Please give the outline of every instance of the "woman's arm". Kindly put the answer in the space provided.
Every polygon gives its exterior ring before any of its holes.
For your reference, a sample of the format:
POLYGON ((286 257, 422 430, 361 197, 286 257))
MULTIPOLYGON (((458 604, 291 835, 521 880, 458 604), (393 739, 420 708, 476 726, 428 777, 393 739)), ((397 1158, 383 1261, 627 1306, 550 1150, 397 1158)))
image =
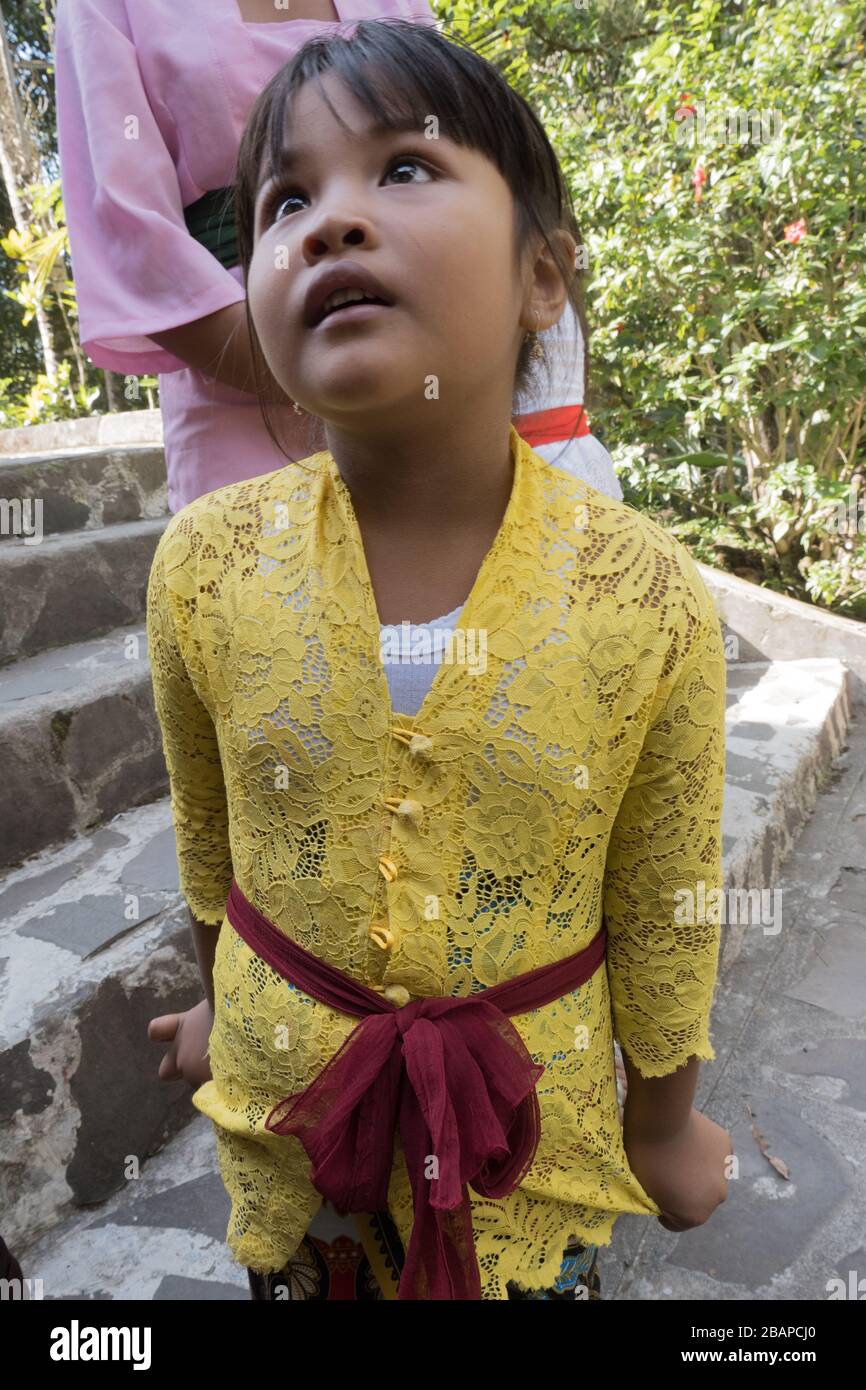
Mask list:
MULTIPOLYGON (((191 366, 234 388, 252 393, 256 390, 253 372, 252 353, 244 300, 227 306, 192 322, 150 335, 154 342, 191 366)), ((268 373, 264 380, 270 404, 291 406, 293 402, 268 373)))
POLYGON ((175 326, 211 320, 221 311, 227 311, 226 327, 215 335, 209 356, 219 355, 234 321, 229 310, 243 317, 244 287, 217 258, 191 235, 185 221, 178 173, 144 80, 123 0, 67 0, 57 10, 54 51, 58 142, 66 218, 78 304, 80 341, 95 365, 126 374, 175 372, 190 364, 157 341, 152 330, 173 334, 175 326))
POLYGON ((154 341, 188 364, 239 390, 251 392, 255 389, 250 346, 244 303, 238 301, 192 322, 150 335, 154 341))

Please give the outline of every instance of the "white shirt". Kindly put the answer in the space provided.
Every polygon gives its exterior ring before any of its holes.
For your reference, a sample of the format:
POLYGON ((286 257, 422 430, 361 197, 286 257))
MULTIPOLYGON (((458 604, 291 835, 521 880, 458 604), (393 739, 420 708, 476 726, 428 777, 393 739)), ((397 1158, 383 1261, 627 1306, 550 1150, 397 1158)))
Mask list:
MULTIPOLYGON (((583 404, 584 343, 579 321, 568 300, 560 319, 540 335, 545 354, 543 362, 532 364, 526 388, 515 399, 515 413, 519 415, 583 404)), ((569 441, 533 446, 536 452, 548 461, 580 478, 597 490, 622 501, 623 493, 611 457, 604 445, 593 435, 589 434, 569 441)))
MULTIPOLYGON (((386 660, 384 666, 388 683, 393 712, 413 715, 417 713, 433 680, 436 669, 441 662, 447 642, 447 635, 439 640, 430 642, 430 660, 422 662, 386 660)), ((453 631, 465 605, 465 601, 449 613, 422 623, 408 625, 406 647, 408 652, 416 649, 415 634, 431 630, 453 631)), ((400 625, 380 625, 380 639, 384 640, 393 634, 393 641, 401 641, 400 625)))

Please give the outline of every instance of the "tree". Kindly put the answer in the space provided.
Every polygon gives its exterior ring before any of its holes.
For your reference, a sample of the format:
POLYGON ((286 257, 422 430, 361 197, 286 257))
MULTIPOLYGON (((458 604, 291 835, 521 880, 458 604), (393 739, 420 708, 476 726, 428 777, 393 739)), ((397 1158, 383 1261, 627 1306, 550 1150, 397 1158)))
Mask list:
POLYGON ((866 617, 866 522, 861 499, 866 472, 866 205, 863 195, 866 9, 864 0, 681 0, 495 3, 483 11, 468 0, 437 9, 446 29, 462 31, 534 105, 560 155, 589 252, 590 415, 618 462, 627 502, 658 515, 703 558, 803 598, 866 617))
MULTIPOLYGON (((15 66, 7 39, 5 16, 0 2, 0 165, 16 231, 21 241, 21 250, 32 238, 33 225, 38 226, 46 237, 56 236, 57 228, 52 226, 37 191, 43 176, 38 153, 22 110, 15 66)), ((53 330, 39 292, 37 273, 25 258, 27 282, 33 289, 31 308, 38 327, 46 371, 50 378, 56 377, 58 361, 53 330)), ((64 275, 55 252, 49 271, 60 297, 64 275)), ((46 21, 50 17, 43 6, 46 21)))

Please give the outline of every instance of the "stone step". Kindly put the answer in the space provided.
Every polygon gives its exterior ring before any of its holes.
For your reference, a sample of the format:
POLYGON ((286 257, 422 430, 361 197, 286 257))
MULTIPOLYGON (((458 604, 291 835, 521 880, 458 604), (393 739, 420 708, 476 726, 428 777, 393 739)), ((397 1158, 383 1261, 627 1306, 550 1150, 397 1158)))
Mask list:
POLYGON ((144 618, 147 584, 155 548, 169 518, 162 516, 63 535, 47 536, 35 544, 17 538, 0 547, 0 666, 70 643, 75 643, 109 633, 112 629, 144 618))
POLYGON ((166 793, 167 777, 153 698, 144 627, 140 622, 95 639, 58 648, 0 669, 0 842, 0 866, 6 867, 128 809, 166 793))
MULTIPOLYGON (((225 1240, 231 1205, 216 1164, 213 1124, 195 1109, 189 1124, 143 1164, 140 1173, 94 1211, 78 1212, 24 1251, 4 1236, 21 1263, 23 1280, 30 1280, 30 1298, 159 1301, 203 1301, 250 1300, 250 1289, 245 1269, 233 1259, 225 1240)), ((155 1083, 167 1087, 177 1083, 155 1083)))
POLYGON ((726 772, 723 849, 730 908, 739 909, 735 920, 729 917, 723 937, 722 968, 730 967, 742 950, 748 931, 764 931, 754 898, 747 913, 743 896, 730 904, 730 890, 760 890, 776 883, 781 867, 828 777, 833 760, 841 753, 852 715, 852 682, 849 670, 835 658, 807 658, 794 661, 757 662, 745 661, 728 663, 728 714, 726 724, 726 772))
MULTIPOLYGON (((147 1021, 155 1015, 188 1008, 202 996, 187 918, 180 898, 169 803, 167 798, 117 816, 111 823, 27 862, 0 882, 0 1148, 0 1210, 4 1211, 3 1235, 14 1251, 63 1222, 76 1251, 102 1239, 95 1229, 112 1219, 117 1225, 172 1225, 159 1206, 136 1211, 136 1203, 153 1190, 142 1180, 152 1169, 145 1161, 197 1113, 184 1083, 161 1083, 157 1077, 160 1049, 146 1040, 147 1021), (75 1213, 76 1205, 109 1201, 125 1217, 75 1213), (132 1154, 144 1177, 132 1183, 124 1165, 132 1154)), ((733 663, 729 670, 728 761, 723 827, 726 889, 770 888, 799 826, 808 814, 844 738, 847 719, 847 671, 835 660, 733 663)), ((210 1209, 192 1185, 177 1197, 179 1212, 189 1202, 195 1251, 213 1253, 207 1242, 226 1230, 210 1164, 201 1174, 210 1209)), ((753 938, 770 934, 759 913, 751 920, 727 920, 720 972, 725 975, 753 938)), ((78 1267, 78 1255, 67 1268, 65 1297, 96 1289, 127 1287, 132 1265, 120 1283, 105 1284, 100 1261, 78 1267)), ((138 1297, 186 1296, 153 1292, 163 1236, 150 1232, 138 1297)), ((168 1186, 190 1178, 182 1163, 168 1164, 168 1186)), ((215 1260, 221 1283, 230 1267, 215 1260)))
POLYGON ((101 1202, 128 1182, 130 1155, 142 1163, 191 1118, 190 1092, 184 1082, 158 1082, 159 1048, 147 1042, 147 1021, 158 1013, 186 1009, 202 997, 186 910, 179 891, 170 806, 166 798, 125 814, 8 875, 0 887, 0 1201, 4 1237, 12 1249, 24 1237, 46 1230, 78 1206, 101 1202))
POLYGON ((140 443, 110 447, 93 445, 41 453, 0 457, 0 542, 15 538, 88 530, 144 519, 154 519, 167 514, 167 482, 163 448, 158 443, 140 443))
POLYGON ((143 409, 136 408, 96 415, 0 430, 0 457, 49 453, 80 446, 114 447, 147 443, 161 444, 163 440, 163 428, 160 408, 156 407, 143 409))

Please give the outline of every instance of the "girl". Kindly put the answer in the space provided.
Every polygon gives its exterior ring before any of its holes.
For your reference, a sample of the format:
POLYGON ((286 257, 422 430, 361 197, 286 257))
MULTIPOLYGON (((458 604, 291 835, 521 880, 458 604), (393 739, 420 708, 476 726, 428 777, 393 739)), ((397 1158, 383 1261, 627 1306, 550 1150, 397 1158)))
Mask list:
MULTIPOLYGON (((428 0, 291 0, 291 5, 253 0, 60 0, 56 20, 55 53, 58 136, 65 206, 84 349, 95 364, 127 376, 126 393, 136 395, 135 375, 158 373, 170 510, 175 511, 198 496, 233 481, 254 477, 324 447, 321 422, 272 382, 273 418, 279 445, 264 426, 254 390, 245 307, 244 272, 237 249, 232 187, 237 150, 246 115, 265 84, 309 38, 365 18, 403 16, 421 25, 435 24, 428 0)), ((568 310, 559 331, 542 333, 551 379, 534 372, 516 406, 519 426, 530 443, 613 496, 623 496, 607 451, 589 433, 584 413, 582 325, 568 310)))
POLYGON ((189 904, 206 998, 186 1014, 153 1021, 150 1038, 170 1044, 159 1073, 193 1082, 195 1106, 213 1119, 221 1172, 233 1205, 227 1241, 259 1297, 505 1298, 585 1297, 594 1256, 622 1212, 650 1213, 675 1232, 703 1223, 725 1197, 730 1135, 692 1107, 699 1059, 715 1057, 708 1032, 720 927, 704 906, 721 880, 725 667, 719 618, 687 550, 656 525, 535 454, 510 424, 513 392, 524 380, 533 338, 577 304, 575 223, 558 161, 536 116, 488 62, 430 28, 391 20, 312 40, 268 85, 252 108, 238 159, 237 218, 253 352, 266 417, 270 378, 325 422, 326 450, 196 500, 170 521, 156 551, 148 592, 149 647, 173 802, 182 885, 189 904), (412 686, 382 655, 383 628, 420 629, 444 611, 449 657, 412 686), (322 1208, 328 1218, 355 1214, 369 1268, 361 1270, 335 1245, 323 1271, 308 1231, 322 1208), (621 1128, 614 1084, 613 1036, 621 1043, 629 1081, 621 1128))

